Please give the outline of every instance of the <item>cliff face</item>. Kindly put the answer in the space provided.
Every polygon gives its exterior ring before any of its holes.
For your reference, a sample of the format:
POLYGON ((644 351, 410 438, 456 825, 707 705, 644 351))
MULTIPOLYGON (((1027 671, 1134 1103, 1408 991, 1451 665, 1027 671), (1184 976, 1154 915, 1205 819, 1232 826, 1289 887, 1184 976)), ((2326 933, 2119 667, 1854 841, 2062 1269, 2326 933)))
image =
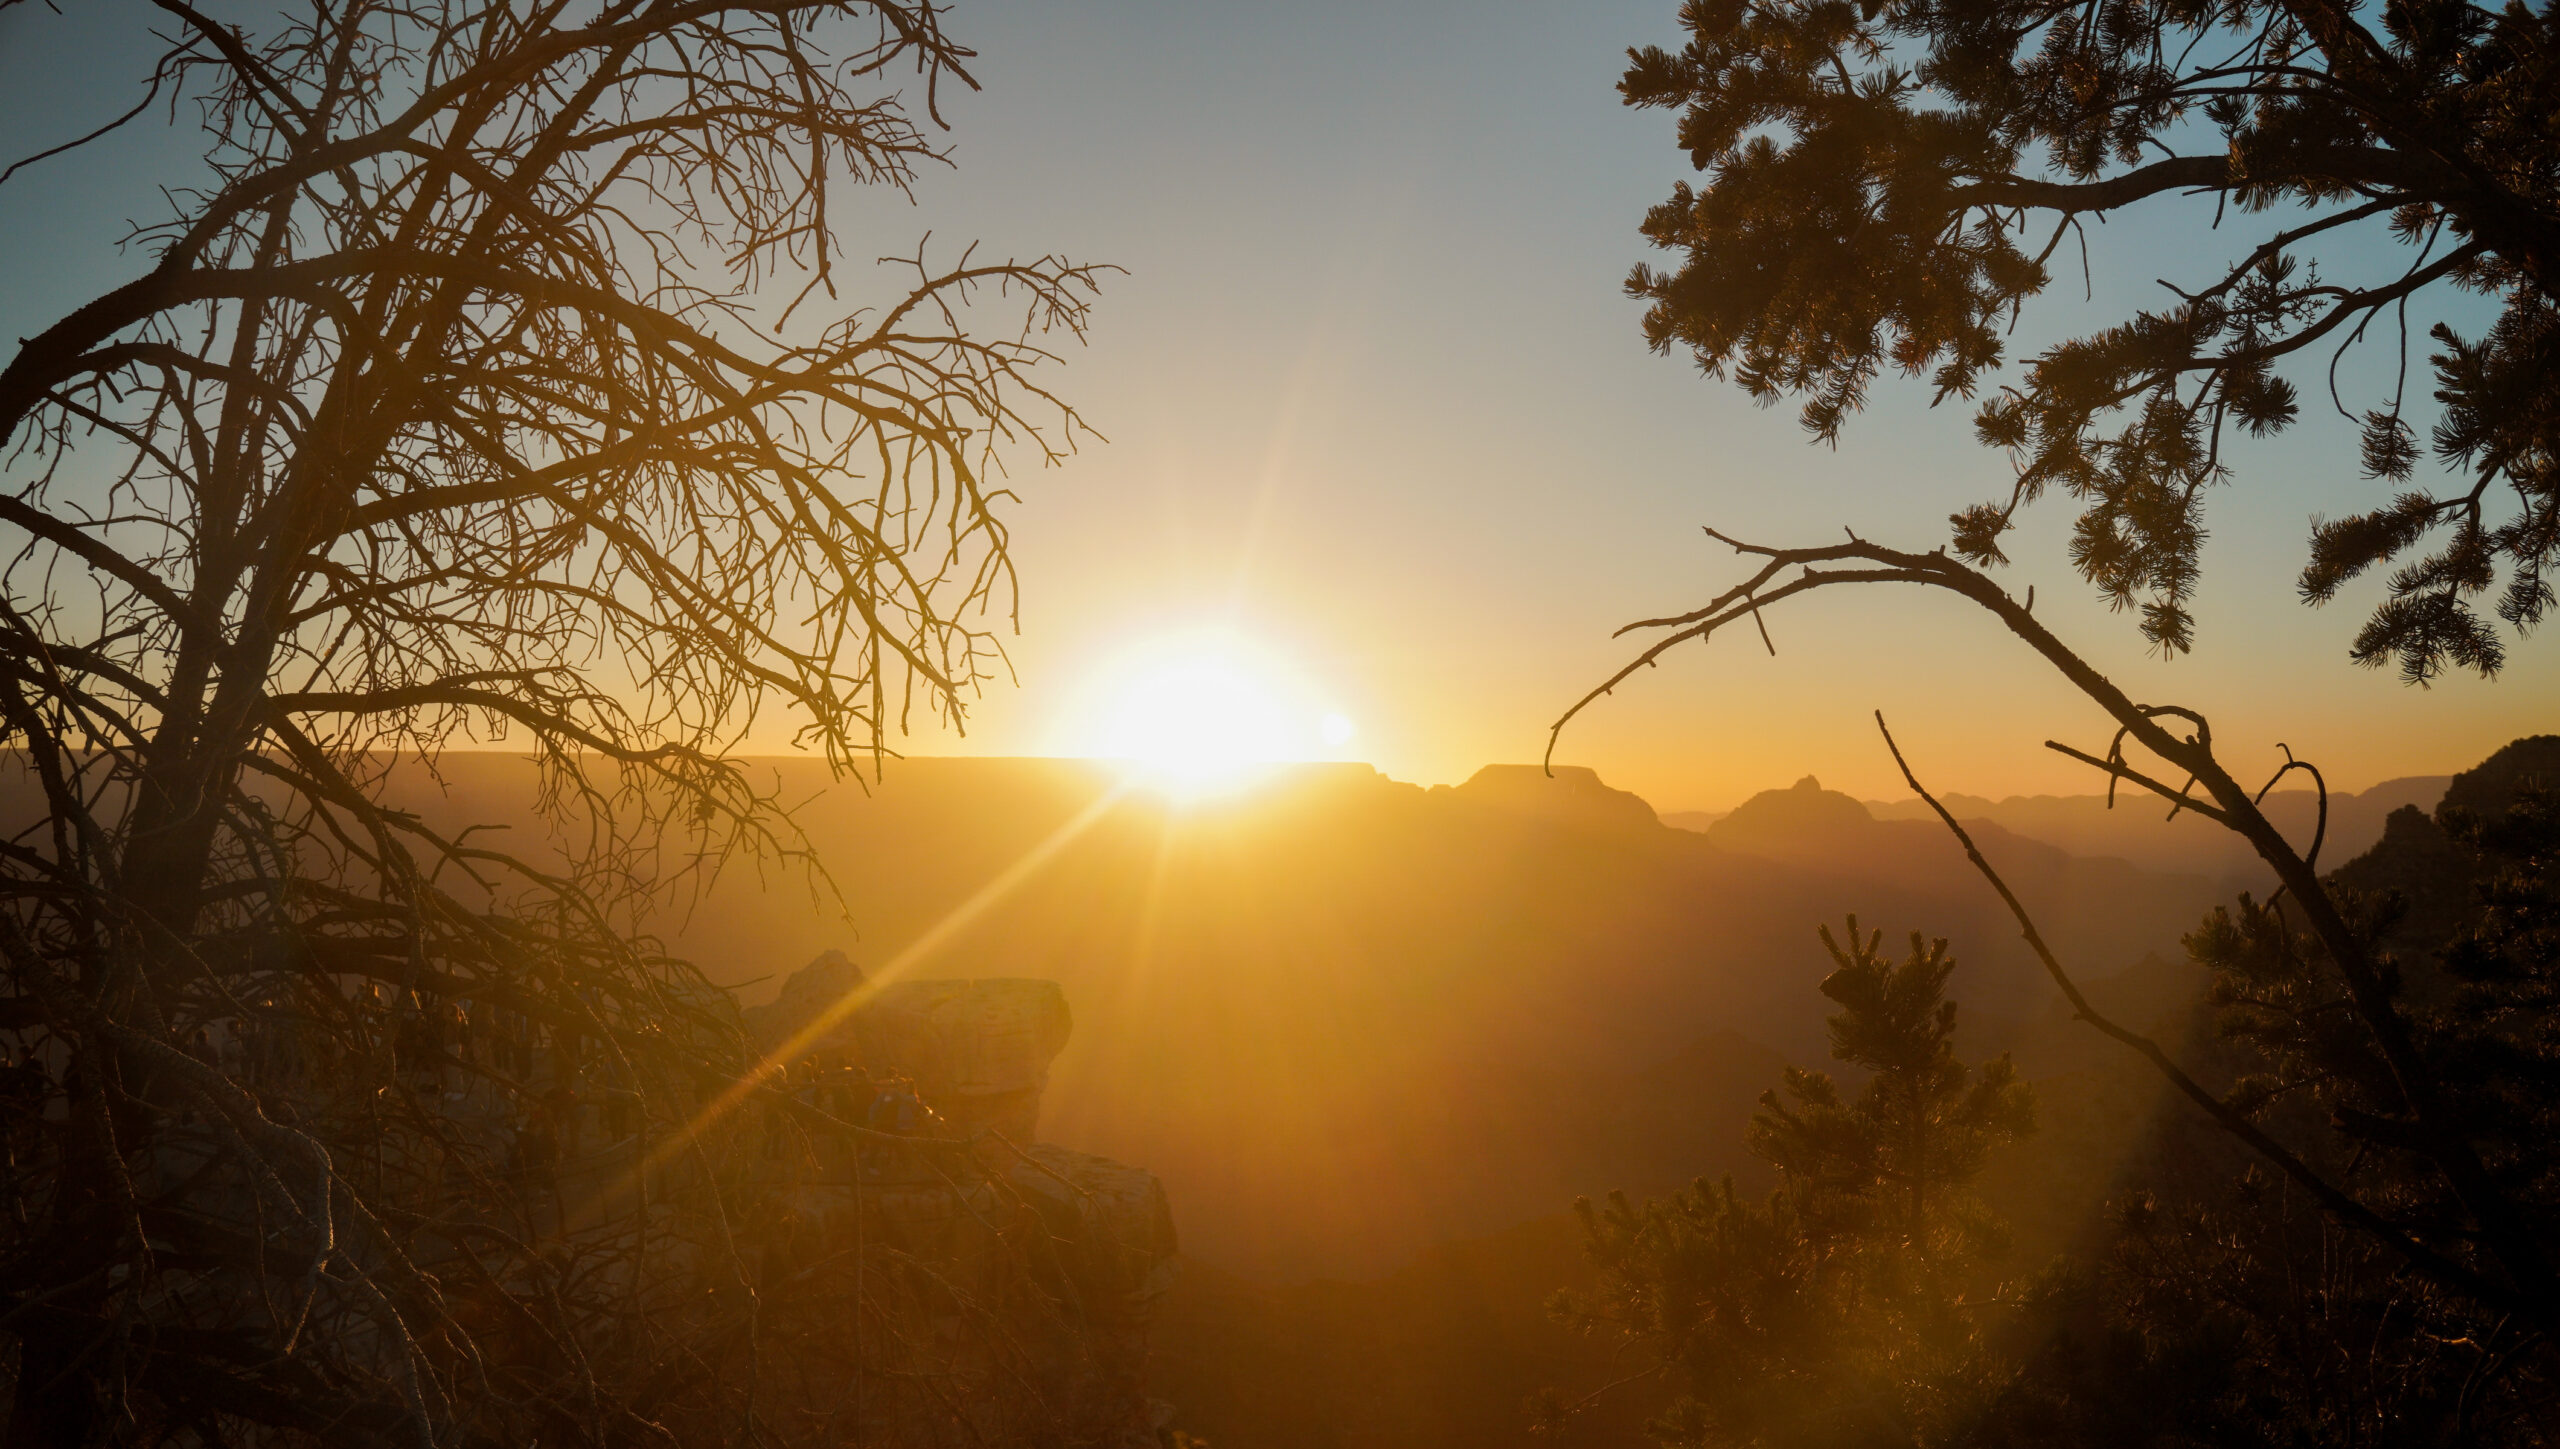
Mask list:
POLYGON ((2560 735, 2519 738, 2450 782, 2434 815, 2406 806, 2389 816, 2381 841, 2331 874, 2332 881, 2358 891, 2396 896, 2402 912, 2381 943, 2403 958, 2404 967, 2430 974, 2433 950, 2479 913, 2475 890, 2482 864, 2445 829, 2443 821, 2458 813, 2489 820, 2503 813, 2527 784, 2547 788, 2560 783, 2560 735))
POLYGON ((791 1138, 800 1152, 776 1155, 805 1165, 779 1186, 812 1235, 912 1265, 926 1292, 905 1285, 893 1332, 904 1340, 941 1343, 968 1379, 987 1374, 1013 1388, 963 1404, 907 1402, 869 1420, 864 1440, 906 1448, 964 1442, 1068 1444, 1151 1449, 1166 1412, 1144 1392, 1149 1323, 1172 1278, 1176 1240, 1167 1197, 1152 1173, 1037 1140, 1041 1095, 1073 1023, 1057 983, 1030 979, 869 981, 841 952, 829 951, 792 976, 773 1003, 744 1013, 767 1051, 788 1045, 790 1090, 817 1125, 791 1138), (808 1029, 847 997, 855 1008, 814 1032, 808 1029))

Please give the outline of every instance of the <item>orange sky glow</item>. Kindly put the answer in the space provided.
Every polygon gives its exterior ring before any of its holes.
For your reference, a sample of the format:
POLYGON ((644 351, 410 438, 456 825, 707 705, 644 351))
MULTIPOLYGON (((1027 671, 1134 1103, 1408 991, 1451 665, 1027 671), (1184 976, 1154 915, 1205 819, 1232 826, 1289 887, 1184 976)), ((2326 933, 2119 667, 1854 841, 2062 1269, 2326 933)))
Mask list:
MULTIPOLYGON (((919 235, 1114 264, 1093 339, 1048 378, 1102 434, 1058 471, 1019 467, 1010 519, 1021 586, 1018 634, 999 616, 1014 673, 973 702, 964 736, 927 724, 889 744, 911 755, 1181 754, 1185 735, 1216 735, 1208 754, 1368 760, 1400 780, 1454 783, 1486 763, 1536 760, 1552 719, 1631 652, 1617 626, 1695 604, 1737 573, 1701 526, 1777 543, 1860 536, 1918 549, 1944 542, 1948 512, 2004 491, 2007 464, 1973 444, 1963 408, 1928 409, 1920 386, 1887 377, 1836 450, 1808 446, 1793 421, 1644 348, 1620 280, 1645 254, 1636 223, 1684 172, 1664 117, 1622 109, 1613 91, 1625 46, 1673 38, 1673 6, 1642 0, 1544 10, 1415 3, 1299 8, 989 4, 952 12, 984 90, 942 97, 954 167, 924 175, 912 200, 859 190, 842 203, 848 259, 910 250, 919 235)), ((2096 790, 2094 776, 2040 747, 2047 737, 2103 744, 2101 722, 2015 642, 1953 601, 1874 593, 1797 600, 1769 616, 1778 656, 1738 639, 1675 656, 1578 721, 1558 753, 1668 810, 1724 807, 1808 773, 1868 798, 1904 794, 1868 718, 1883 708, 1933 786, 1985 795, 2096 790)), ((2010 585, 2137 697, 2206 712, 2235 767, 2289 745, 2344 787, 2460 768, 2560 717, 2560 673, 2548 638, 2519 642, 2504 678, 2414 690, 2344 659, 2374 585, 2315 613, 2293 597, 2309 520, 2376 502, 2337 419, 2311 416, 2279 441, 2236 449, 2234 482, 2212 501, 2197 653, 2174 662, 2146 656, 2130 619, 2109 615, 2063 562, 2068 499, 2040 504, 2014 548, 2010 585)), ((72 289, 124 279, 137 259, 112 247, 168 168, 168 133, 137 133, 86 166, 33 175, 0 220, 0 263, 42 251, 72 289)), ((2012 355, 2117 316, 2150 286, 2147 252, 2238 246, 2172 209, 2117 219, 2093 238, 2094 298, 2061 288, 2021 322, 2012 355)), ((82 113, 97 87, 8 69, 7 26, 31 23, 25 8, 0 20, 0 111, 82 113)), ((41 326, 60 298, 0 297, 0 325, 41 326)), ((787 751, 793 722, 776 716, 746 734, 749 752, 787 751)))

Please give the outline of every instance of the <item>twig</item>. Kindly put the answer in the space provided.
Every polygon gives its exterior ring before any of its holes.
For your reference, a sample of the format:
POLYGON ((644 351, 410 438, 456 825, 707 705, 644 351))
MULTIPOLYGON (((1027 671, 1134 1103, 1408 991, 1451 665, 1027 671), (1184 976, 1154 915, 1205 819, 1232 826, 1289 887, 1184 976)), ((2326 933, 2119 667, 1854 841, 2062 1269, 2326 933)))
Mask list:
POLYGON ((2538 1316, 2549 1316, 2553 1306, 2520 1303, 2513 1293, 2421 1243, 2330 1182, 2275 1139, 2188 1074, 2152 1039, 2118 1024, 2094 1008, 2049 947, 2024 906, 1952 813, 1919 782, 1878 710, 1873 717, 1906 783, 1925 801, 1964 848, 1971 863, 1997 893, 2019 927, 2024 940, 2078 1016, 2106 1036, 2134 1050, 2221 1129, 2255 1151, 2312 1194, 2328 1210, 2393 1248, 2414 1268, 2446 1286, 2489 1303, 2538 1316))

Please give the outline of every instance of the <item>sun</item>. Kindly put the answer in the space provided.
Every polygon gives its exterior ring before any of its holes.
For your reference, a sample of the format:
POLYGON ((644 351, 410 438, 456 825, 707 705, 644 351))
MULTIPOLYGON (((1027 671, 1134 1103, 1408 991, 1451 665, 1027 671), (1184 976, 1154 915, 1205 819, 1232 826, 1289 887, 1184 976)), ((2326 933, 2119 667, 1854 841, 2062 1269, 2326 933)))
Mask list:
POLYGON ((1125 764, 1135 778, 1180 796, 1200 796, 1240 788, 1279 763, 1330 758, 1358 733, 1348 715, 1328 706, 1296 671, 1245 640, 1220 632, 1161 637, 1133 647, 1087 679, 1079 721, 1069 729, 1070 752, 1125 764))

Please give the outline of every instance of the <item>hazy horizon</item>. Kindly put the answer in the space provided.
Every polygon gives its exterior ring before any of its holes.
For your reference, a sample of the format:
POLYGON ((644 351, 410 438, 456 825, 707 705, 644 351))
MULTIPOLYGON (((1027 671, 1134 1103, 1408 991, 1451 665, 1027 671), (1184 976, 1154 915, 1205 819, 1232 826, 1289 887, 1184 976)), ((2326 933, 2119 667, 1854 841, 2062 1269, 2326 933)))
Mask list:
MULTIPOLYGON (((1762 793, 1790 788, 1808 775, 1867 804, 1916 805, 1920 798, 1906 789, 1865 793, 1835 785, 1822 771, 1809 766, 1789 774, 1783 766, 1764 780, 1738 781, 1728 793, 1714 798, 1659 798, 1612 778, 1605 768, 1580 762, 1557 762, 1556 769, 1592 769, 1604 786, 1637 796, 1662 815, 1726 812, 1762 793)), ((899 768, 907 764, 959 761, 1023 761, 1085 766, 1102 771, 1136 772, 1132 762, 1102 755, 1019 752, 967 752, 911 751, 890 756, 884 773, 875 773, 866 760, 859 775, 869 790, 894 789, 899 768)), ((1540 769, 1537 759, 1488 760, 1445 776, 1422 777, 1400 774, 1385 764, 1364 758, 1260 761, 1264 775, 1304 768, 1343 767, 1369 770, 1394 783, 1430 789, 1460 786, 1486 769, 1540 769)), ((2359 794, 2403 781, 2450 777, 2477 761, 2456 761, 2439 768, 2401 769, 2369 779, 2331 775, 2329 789, 2337 795, 2359 794)), ((2077 799, 2105 796, 2103 784, 2086 789, 2009 789, 1966 786, 1943 788, 1928 780, 1934 794, 1997 801, 2044 798, 2077 799)), ((816 766, 824 763, 818 755, 804 751, 752 750, 729 757, 743 766, 779 762, 816 766)), ((487 754, 530 759, 530 753, 494 742, 447 747, 446 754, 487 754)), ((1220 795, 1248 796, 1259 780, 1220 790, 1220 795)), ((2121 794, 2122 808, 2137 812, 2150 807, 2121 794)), ((2289 783, 2276 793, 2308 793, 2308 787, 2289 783)))

